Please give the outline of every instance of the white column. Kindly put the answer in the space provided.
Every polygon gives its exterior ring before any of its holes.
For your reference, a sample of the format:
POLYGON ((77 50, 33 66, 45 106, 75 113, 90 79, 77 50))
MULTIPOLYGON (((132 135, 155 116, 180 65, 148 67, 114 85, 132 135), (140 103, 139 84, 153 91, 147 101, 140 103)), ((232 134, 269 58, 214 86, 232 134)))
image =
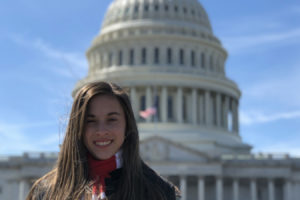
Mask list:
POLYGON ((268 188, 269 200, 275 200, 274 182, 272 179, 269 179, 268 182, 268 188))
POLYGON ((29 185, 27 181, 25 180, 20 180, 19 185, 19 200, 24 200, 26 198, 27 194, 29 191, 29 185))
POLYGON ((211 126, 211 120, 212 122, 211 115, 211 102, 210 93, 207 89, 205 92, 205 104, 204 102, 205 106, 205 122, 206 126, 211 126))
MULTIPOLYGON (((147 86, 146 91, 146 109, 150 108, 151 106, 152 108, 152 92, 150 86, 147 86)), ((148 122, 151 122, 151 117, 149 117, 145 120, 148 122)))
POLYGON ((225 130, 228 130, 228 119, 229 105, 229 98, 226 94, 225 99, 224 105, 224 109, 223 116, 224 114, 223 119, 224 117, 223 121, 224 119, 224 126, 225 130))
POLYGON ((139 112, 137 105, 137 98, 136 91, 135 87, 131 87, 130 92, 130 96, 132 107, 134 114, 134 115, 137 120, 138 116, 138 110, 139 112))
POLYGON ((198 177, 198 200, 205 200, 205 181, 204 177, 198 177))
POLYGON ((218 93, 216 95, 216 117, 217 127, 221 127, 221 116, 222 118, 221 113, 221 95, 222 94, 218 93))
POLYGON ((290 180, 286 179, 285 181, 284 188, 284 200, 292 200, 291 197, 291 192, 292 192, 291 188, 292 184, 291 184, 290 180))
POLYGON ((216 184, 216 196, 217 198, 215 199, 219 200, 223 200, 223 181, 221 177, 217 177, 216 184))
POLYGON ((123 49, 123 65, 128 66, 129 64, 129 55, 130 49, 123 49))
POLYGON ((168 98, 167 88, 164 86, 163 85, 161 92, 161 111, 160 113, 161 117, 161 121, 165 123, 166 121, 167 123, 167 115, 168 117, 167 113, 168 111, 167 108, 168 110, 167 103, 167 96, 168 98))
POLYGON ((177 92, 177 121, 178 123, 182 123, 183 121, 183 106, 182 108, 183 104, 183 92, 181 87, 178 87, 177 92))
POLYGON ((205 120, 205 110, 204 101, 204 97, 202 93, 200 96, 199 94, 199 111, 198 111, 200 119, 199 120, 200 124, 204 124, 205 120))
POLYGON ((239 183, 238 179, 235 178, 233 181, 233 200, 239 200, 239 183))
POLYGON ((187 188, 186 177, 185 176, 181 176, 180 179, 180 186, 181 196, 181 200, 186 200, 186 186, 187 188))
POLYGON ((134 65, 137 66, 137 65, 141 65, 141 54, 142 48, 141 47, 137 47, 137 45, 134 49, 134 56, 133 61, 134 59, 134 65))
POLYGON ((235 99, 232 99, 232 103, 233 117, 233 132, 237 133, 238 131, 238 114, 237 103, 235 99))
POLYGON ((198 111, 197 106, 197 89, 194 88, 192 91, 192 122, 195 126, 197 123, 197 109, 198 111))
POLYGON ((250 184, 251 196, 251 200, 257 200, 257 191, 256 180, 255 179, 251 179, 250 184))

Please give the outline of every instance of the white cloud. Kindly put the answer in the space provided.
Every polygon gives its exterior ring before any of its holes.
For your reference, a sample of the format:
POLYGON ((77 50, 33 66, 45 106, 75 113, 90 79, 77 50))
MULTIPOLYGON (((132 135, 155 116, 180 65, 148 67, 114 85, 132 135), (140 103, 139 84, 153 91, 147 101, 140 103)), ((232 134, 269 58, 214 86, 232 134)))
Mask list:
POLYGON ((240 114, 240 123, 243 125, 249 125, 262 123, 266 123, 275 121, 280 120, 284 120, 291 119, 300 118, 300 110, 296 110, 298 111, 295 111, 280 113, 266 114, 262 112, 256 111, 241 111, 240 114))
POLYGON ((10 37, 11 40, 20 45, 22 45, 37 50, 49 58, 53 59, 62 63, 51 67, 50 69, 55 70, 55 72, 59 74, 67 77, 71 77, 76 79, 79 80, 80 75, 85 73, 87 69, 87 62, 85 57, 83 54, 74 52, 69 52, 63 51, 53 47, 45 41, 44 40, 39 38, 33 39, 29 39, 25 38, 22 36, 14 34, 11 34, 10 37), (65 65, 62 68, 61 65, 65 65))
POLYGON ((222 38, 224 45, 228 48, 229 52, 233 54, 242 53, 251 49, 257 48, 263 46, 263 45, 278 44, 282 42, 286 43, 287 41, 291 40, 295 41, 299 41, 300 37, 300 29, 298 28, 296 29, 292 29, 283 31, 269 32, 264 32, 259 34, 247 35, 243 36, 225 37, 222 38))
POLYGON ((38 151, 40 150, 39 143, 35 141, 35 138, 30 136, 30 134, 28 134, 28 129, 46 126, 53 124, 53 122, 48 121, 50 122, 45 121, 43 122, 23 123, 15 124, 11 124, 1 121, 0 124, 0 133, 1 137, 0 144, 0 154, 19 154, 23 152, 24 151, 38 151))

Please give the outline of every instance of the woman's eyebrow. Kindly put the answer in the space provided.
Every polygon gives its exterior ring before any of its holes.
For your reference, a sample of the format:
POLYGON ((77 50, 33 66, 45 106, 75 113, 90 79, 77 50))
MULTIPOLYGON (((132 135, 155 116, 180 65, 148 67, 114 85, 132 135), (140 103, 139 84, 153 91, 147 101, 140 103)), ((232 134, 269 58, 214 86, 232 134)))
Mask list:
POLYGON ((108 116, 115 115, 122 115, 118 112, 111 112, 107 114, 108 116))

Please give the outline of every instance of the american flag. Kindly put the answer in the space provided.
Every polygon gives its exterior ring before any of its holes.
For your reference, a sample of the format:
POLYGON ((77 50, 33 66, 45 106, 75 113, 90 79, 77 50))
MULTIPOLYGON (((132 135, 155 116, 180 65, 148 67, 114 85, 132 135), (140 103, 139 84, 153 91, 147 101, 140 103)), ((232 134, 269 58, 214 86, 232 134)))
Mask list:
POLYGON ((143 117, 145 119, 156 114, 156 108, 155 107, 152 107, 148 108, 145 110, 139 112, 141 113, 139 113, 141 117, 143 117))

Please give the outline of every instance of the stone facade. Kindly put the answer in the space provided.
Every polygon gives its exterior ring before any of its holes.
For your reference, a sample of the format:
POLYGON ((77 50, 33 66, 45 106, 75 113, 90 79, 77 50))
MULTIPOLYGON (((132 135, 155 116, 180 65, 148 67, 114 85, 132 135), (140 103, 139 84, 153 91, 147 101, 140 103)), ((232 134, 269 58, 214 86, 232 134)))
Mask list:
MULTIPOLYGON (((142 158, 162 175, 178 185, 182 193, 181 200, 300 200, 300 159, 291 158, 287 155, 255 155, 250 153, 251 147, 243 142, 239 132, 239 119, 238 110, 241 93, 237 85, 231 80, 226 77, 225 63, 227 54, 220 41, 214 35, 207 15, 204 9, 197 0, 162 0, 158 1, 134 0, 114 0, 108 10, 99 35, 95 38, 87 52, 89 67, 88 75, 74 87, 73 96, 84 83, 100 80, 116 82, 127 88, 130 96, 140 132, 142 158), (139 116, 139 111, 155 106, 157 111, 155 115, 145 120, 139 116)), ((57 155, 31 155, 25 154, 21 157, 8 157, 0 160, 0 199, 7 200, 15 199, 23 200, 33 180, 41 176, 52 168, 57 155)))

